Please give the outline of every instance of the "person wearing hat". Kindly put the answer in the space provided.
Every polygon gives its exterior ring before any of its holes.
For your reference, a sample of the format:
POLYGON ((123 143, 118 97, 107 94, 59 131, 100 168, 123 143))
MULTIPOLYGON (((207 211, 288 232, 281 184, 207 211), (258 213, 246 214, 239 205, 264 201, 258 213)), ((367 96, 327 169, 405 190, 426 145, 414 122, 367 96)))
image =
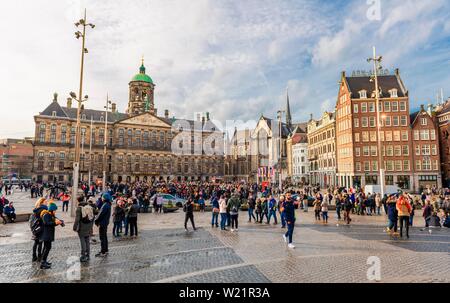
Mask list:
POLYGON ((60 220, 55 217, 56 210, 58 209, 57 205, 52 201, 48 205, 48 209, 41 212, 41 217, 43 225, 43 230, 40 239, 43 243, 43 248, 41 264, 40 269, 47 269, 51 268, 51 264, 47 261, 49 253, 52 247, 52 243, 55 239, 55 227, 59 225, 64 226, 64 221, 60 220))
POLYGON ((110 221, 111 213, 111 195, 108 193, 104 193, 101 198, 102 200, 102 205, 95 219, 95 225, 99 227, 99 235, 101 243, 101 251, 94 256, 98 257, 103 257, 107 256, 108 252, 108 246, 107 229, 110 221))

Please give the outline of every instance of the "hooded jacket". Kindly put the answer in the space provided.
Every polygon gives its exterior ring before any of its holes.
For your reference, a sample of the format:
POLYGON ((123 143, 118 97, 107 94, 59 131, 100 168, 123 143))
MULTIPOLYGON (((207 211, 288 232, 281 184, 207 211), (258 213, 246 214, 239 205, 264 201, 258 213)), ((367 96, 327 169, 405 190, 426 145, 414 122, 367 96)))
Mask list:
POLYGON ((398 216, 407 216, 409 217, 412 210, 412 208, 408 200, 406 199, 402 196, 400 196, 397 201, 396 204, 396 208, 398 212, 398 216))

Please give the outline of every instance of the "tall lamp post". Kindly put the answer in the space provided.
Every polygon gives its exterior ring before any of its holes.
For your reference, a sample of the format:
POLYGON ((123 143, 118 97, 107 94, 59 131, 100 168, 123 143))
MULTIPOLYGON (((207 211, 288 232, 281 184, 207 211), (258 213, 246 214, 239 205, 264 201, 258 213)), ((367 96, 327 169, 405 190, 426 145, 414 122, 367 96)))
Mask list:
POLYGON ((105 127, 104 142, 103 163, 103 174, 102 187, 102 191, 105 192, 106 188, 106 177, 107 157, 107 147, 109 138, 108 137, 108 111, 112 109, 111 105, 112 103, 109 99, 109 97, 107 93, 106 105, 104 106, 105 110, 105 127))
POLYGON ((380 93, 378 82, 378 71, 383 69, 381 65, 382 60, 382 56, 376 56, 376 49, 374 45, 373 50, 373 57, 366 60, 369 62, 373 62, 374 67, 374 71, 371 77, 370 81, 375 83, 375 96, 376 102, 377 124, 377 137, 378 149, 379 169, 380 181, 381 193, 381 197, 384 197, 385 191, 385 173, 382 155, 381 129, 380 105, 380 100, 379 91, 380 93))
POLYGON ((282 183, 282 114, 286 112, 283 110, 279 110, 277 113, 278 122, 279 126, 279 151, 278 155, 279 157, 278 165, 279 171, 278 170, 279 178, 279 186, 280 194, 283 190, 282 183))
POLYGON ((81 134, 80 133, 80 115, 82 108, 82 103, 88 100, 88 96, 86 95, 83 100, 83 83, 84 61, 84 55, 89 52, 85 46, 86 36, 86 27, 89 26, 93 29, 95 25, 91 23, 87 23, 86 14, 86 8, 84 14, 84 18, 75 23, 75 26, 78 27, 82 26, 82 32, 78 30, 75 34, 77 39, 82 38, 81 59, 80 77, 79 92, 78 98, 74 92, 71 92, 70 95, 74 100, 78 101, 77 118, 76 129, 75 152, 75 160, 73 164, 73 181, 72 194, 71 213, 71 217, 75 217, 75 210, 77 206, 77 198, 79 178, 80 149, 81 134))

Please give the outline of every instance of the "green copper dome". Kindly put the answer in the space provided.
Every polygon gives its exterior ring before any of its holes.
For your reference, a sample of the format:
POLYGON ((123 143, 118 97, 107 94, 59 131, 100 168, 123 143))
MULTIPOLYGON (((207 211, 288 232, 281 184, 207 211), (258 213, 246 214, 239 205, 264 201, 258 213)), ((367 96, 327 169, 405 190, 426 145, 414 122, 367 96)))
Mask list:
POLYGON ((144 64, 142 63, 139 74, 137 74, 133 77, 131 81, 134 82, 140 81, 141 82, 145 82, 153 84, 153 81, 150 76, 148 76, 145 72, 146 70, 144 64))

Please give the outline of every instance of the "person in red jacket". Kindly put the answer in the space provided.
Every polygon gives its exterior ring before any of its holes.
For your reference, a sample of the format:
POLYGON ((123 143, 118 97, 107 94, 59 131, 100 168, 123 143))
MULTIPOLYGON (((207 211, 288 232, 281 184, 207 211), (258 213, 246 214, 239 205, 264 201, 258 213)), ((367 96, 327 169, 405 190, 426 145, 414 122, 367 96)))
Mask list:
POLYGON ((409 218, 412 211, 412 207, 411 206, 408 198, 403 194, 402 193, 397 200, 396 207, 397 210, 400 223, 400 237, 404 236, 403 235, 403 225, 405 224, 406 233, 406 237, 409 238, 409 218))

